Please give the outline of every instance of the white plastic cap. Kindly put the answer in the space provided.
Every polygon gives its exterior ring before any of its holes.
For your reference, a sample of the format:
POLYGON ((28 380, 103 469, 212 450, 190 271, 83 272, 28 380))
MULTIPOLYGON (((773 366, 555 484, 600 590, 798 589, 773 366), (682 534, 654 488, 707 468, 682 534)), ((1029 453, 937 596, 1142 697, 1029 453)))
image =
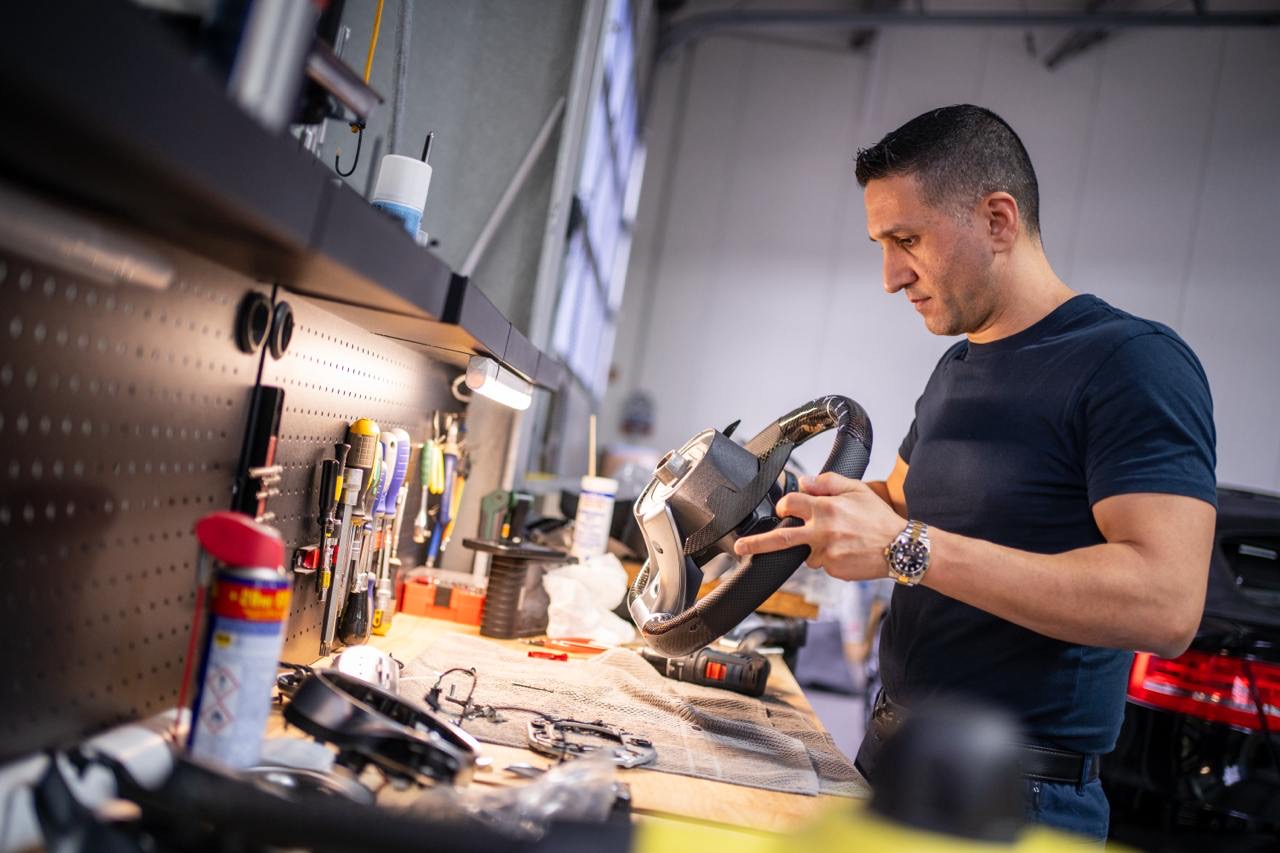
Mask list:
POLYGON ((611 497, 616 495, 619 485, 618 481, 611 478, 596 476, 583 476, 581 479, 581 491, 593 493, 611 497))
POLYGON ((431 180, 432 170, 430 165, 412 157, 390 154, 382 158, 371 202, 386 201, 406 205, 421 211, 425 206, 431 180))

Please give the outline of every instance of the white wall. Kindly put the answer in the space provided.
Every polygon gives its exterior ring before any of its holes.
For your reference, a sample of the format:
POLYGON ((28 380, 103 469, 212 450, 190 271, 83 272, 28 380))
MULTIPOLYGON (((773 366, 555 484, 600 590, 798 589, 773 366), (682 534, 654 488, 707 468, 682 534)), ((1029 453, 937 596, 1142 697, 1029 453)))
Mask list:
MULTIPOLYGON (((985 105, 1005 117, 1022 136, 1040 177, 1045 248, 1057 272, 1077 291, 1094 293, 1119 307, 1170 324, 1186 338, 1205 364, 1216 402, 1220 482, 1280 490, 1280 32, 1273 30, 1126 30, 1050 72, 1028 53, 1019 29, 884 29, 870 50, 858 54, 750 35, 713 35, 658 68, 648 134, 650 156, 604 421, 606 438, 615 430, 620 400, 632 388, 650 389, 659 401, 655 444, 674 447, 699 429, 742 418, 747 432, 820 393, 842 393, 861 401, 872 417, 877 437, 869 477, 887 474, 928 374, 951 340, 930 336, 902 296, 888 297, 881 288, 879 249, 868 241, 861 193, 851 174, 854 153, 925 109, 963 101, 985 105)), ((821 439, 799 457, 810 467, 820 464, 829 444, 821 439)), ((1041 50, 1063 31, 1039 31, 1041 50)))

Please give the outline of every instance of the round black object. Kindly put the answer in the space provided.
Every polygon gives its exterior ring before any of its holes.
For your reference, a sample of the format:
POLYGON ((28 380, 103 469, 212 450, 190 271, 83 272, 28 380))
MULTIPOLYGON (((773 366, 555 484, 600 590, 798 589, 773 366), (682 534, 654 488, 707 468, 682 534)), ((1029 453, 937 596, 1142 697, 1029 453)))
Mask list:
POLYGON ((270 352, 275 359, 281 358, 285 353, 290 345, 294 328, 294 320, 292 310, 288 303, 282 301, 276 304, 273 315, 269 345, 270 352))
POLYGON ((887 740, 877 761, 877 776, 869 808, 883 817, 914 828, 986 842, 1007 843, 1014 841, 1025 821, 1023 788, 1017 743, 1018 728, 1014 720, 1002 712, 976 705, 948 702, 914 708, 899 730, 887 740))
POLYGON ((248 354, 255 354, 264 343, 272 324, 272 310, 269 298, 264 294, 255 290, 245 294, 238 307, 236 316, 235 339, 240 350, 248 354))

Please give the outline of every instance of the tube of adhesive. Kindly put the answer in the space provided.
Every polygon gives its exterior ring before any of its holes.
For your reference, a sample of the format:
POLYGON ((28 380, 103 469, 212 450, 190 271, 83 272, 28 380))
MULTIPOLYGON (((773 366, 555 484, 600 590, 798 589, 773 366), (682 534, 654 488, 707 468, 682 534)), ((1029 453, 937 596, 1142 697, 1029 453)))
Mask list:
POLYGON ((427 161, 433 134, 428 134, 421 159, 392 154, 385 155, 381 161, 371 204, 401 221, 408 234, 417 240, 432 175, 432 168, 427 161))

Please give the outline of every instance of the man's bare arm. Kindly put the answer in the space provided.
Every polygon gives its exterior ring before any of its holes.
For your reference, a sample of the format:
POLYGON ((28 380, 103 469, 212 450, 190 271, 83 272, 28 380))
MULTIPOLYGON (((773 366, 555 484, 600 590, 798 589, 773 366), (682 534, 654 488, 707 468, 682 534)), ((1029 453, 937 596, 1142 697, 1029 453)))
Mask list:
MULTIPOLYGON (((1194 636, 1203 607, 1215 517, 1212 505, 1193 498, 1162 494, 1130 494, 1108 498, 1095 505, 1092 512, 1106 543, 1052 555, 1026 552, 932 528, 933 556, 923 585, 1044 635, 1074 643, 1151 651, 1169 658, 1183 652, 1194 636)), ((779 501, 778 514, 799 517, 805 524, 738 540, 738 554, 763 553, 801 544, 812 548, 807 562, 845 580, 885 577, 884 547, 901 529, 903 519, 866 484, 826 473, 779 501)))
POLYGON ((868 487, 887 504, 892 507, 897 514, 905 519, 907 513, 904 486, 909 465, 899 455, 895 459, 895 465, 887 480, 881 481, 865 481, 868 487))
POLYGON ((1088 645, 1152 651, 1167 658, 1183 653, 1194 637, 1203 611, 1216 512, 1210 504, 1193 498, 1162 494, 1130 494, 1107 498, 1094 506, 1094 517, 1107 542, 1055 555, 1033 554, 941 531, 931 532, 935 557, 922 583, 944 594, 1051 637, 1088 645))

